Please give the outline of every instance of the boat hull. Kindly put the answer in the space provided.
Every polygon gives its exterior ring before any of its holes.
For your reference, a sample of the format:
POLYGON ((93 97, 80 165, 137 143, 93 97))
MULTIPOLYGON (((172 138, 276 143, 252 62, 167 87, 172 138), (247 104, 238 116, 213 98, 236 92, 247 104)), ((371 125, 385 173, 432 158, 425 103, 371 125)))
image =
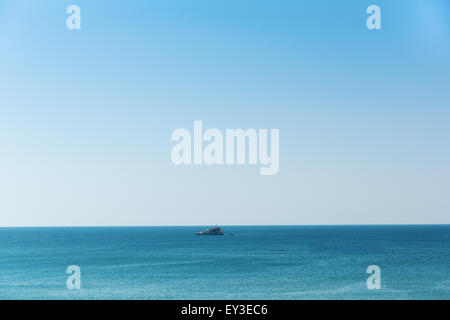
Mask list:
POLYGON ((201 235, 214 236, 219 235, 217 236, 224 235, 224 233, 208 233, 196 232, 195 235, 201 235))

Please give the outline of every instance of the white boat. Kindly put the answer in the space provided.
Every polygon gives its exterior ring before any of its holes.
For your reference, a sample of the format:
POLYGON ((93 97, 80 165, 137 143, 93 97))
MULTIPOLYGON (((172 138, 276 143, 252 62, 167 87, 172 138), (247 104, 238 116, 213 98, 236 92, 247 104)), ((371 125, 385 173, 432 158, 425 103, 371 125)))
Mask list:
POLYGON ((207 229, 203 231, 197 232, 196 231, 195 235, 224 235, 224 231, 221 228, 216 225, 214 228, 207 229))

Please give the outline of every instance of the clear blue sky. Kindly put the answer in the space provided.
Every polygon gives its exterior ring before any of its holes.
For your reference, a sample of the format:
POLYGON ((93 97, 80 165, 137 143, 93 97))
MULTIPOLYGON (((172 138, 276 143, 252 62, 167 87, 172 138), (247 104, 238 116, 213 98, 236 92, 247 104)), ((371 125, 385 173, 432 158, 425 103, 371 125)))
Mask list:
POLYGON ((0 0, 0 226, 105 225, 306 224, 450 223, 450 2, 446 0, 350 1, 254 1, 168 0, 102 1, 0 0), (280 128, 280 173, 275 176, 259 176, 259 166, 175 166, 170 162, 171 132, 178 128, 192 128, 193 120, 202 120, 206 128, 280 128), (66 30, 66 7, 72 4, 80 5, 82 12, 82 31, 66 30), (381 6, 382 30, 369 31, 366 27, 366 9, 371 3, 381 6))

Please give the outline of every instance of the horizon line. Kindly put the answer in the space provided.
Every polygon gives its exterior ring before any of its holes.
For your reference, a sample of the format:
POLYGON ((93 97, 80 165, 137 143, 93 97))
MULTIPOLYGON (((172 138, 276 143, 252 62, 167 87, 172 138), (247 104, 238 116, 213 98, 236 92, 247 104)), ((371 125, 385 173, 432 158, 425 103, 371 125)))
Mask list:
MULTIPOLYGON (((399 223, 395 224, 307 224, 303 225, 299 224, 262 224, 258 225, 254 224, 241 224, 219 225, 222 227, 334 227, 357 226, 450 226, 450 223, 399 223)), ((0 229, 15 228, 84 228, 138 228, 161 227, 176 227, 180 228, 185 227, 202 227, 213 226, 217 224, 211 225, 75 225, 39 226, 0 226, 0 229)))

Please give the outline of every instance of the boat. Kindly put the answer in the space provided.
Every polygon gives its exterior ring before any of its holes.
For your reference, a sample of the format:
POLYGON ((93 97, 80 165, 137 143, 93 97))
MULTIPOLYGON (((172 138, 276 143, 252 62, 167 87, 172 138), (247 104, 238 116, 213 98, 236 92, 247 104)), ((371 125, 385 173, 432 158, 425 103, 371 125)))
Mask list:
POLYGON ((195 232, 195 235, 224 235, 224 231, 219 227, 216 225, 215 227, 198 232, 195 232))

